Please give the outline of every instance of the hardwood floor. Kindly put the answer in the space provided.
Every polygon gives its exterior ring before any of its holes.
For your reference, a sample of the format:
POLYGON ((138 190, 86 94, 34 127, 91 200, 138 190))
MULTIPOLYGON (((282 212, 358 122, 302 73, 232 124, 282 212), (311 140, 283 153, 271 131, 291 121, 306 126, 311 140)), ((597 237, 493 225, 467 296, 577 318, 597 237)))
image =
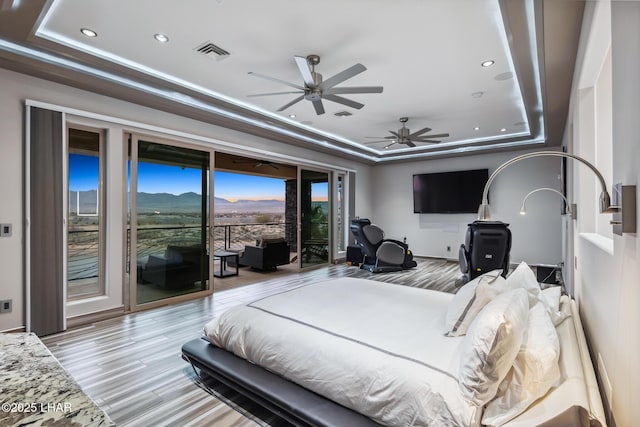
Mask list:
POLYGON ((218 292, 211 297, 127 315, 43 338, 44 343, 89 396, 106 412, 118 426, 233 426, 288 426, 289 424, 212 380, 201 381, 186 362, 181 359, 181 344, 201 335, 204 324, 230 307, 289 289, 333 277, 364 277, 381 281, 441 290, 455 293, 457 280, 460 276, 457 263, 436 259, 418 259, 418 267, 411 270, 391 273, 375 274, 342 264, 302 273, 283 275, 261 282, 218 292))

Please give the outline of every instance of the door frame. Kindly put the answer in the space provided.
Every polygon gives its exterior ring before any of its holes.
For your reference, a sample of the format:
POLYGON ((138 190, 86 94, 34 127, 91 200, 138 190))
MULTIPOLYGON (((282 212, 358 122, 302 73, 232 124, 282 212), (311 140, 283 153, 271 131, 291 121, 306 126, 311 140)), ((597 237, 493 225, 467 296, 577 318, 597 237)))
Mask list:
POLYGON ((333 244, 334 226, 333 203, 333 187, 334 189, 333 176, 334 172, 332 170, 298 165, 297 172, 297 248, 298 270, 299 272, 312 270, 329 265, 333 257, 334 251, 333 244), (302 233, 303 224, 302 217, 302 171, 304 170, 328 174, 327 175, 328 228, 327 239, 327 247, 328 253, 327 262, 305 267, 302 264, 302 252, 303 248, 302 233))
MULTIPOLYGON (((130 179, 129 188, 125 191, 130 191, 130 203, 128 207, 130 215, 129 225, 130 241, 129 246, 124 255, 129 255, 129 279, 125 286, 125 294, 126 306, 129 311, 134 312, 195 299, 213 294, 214 285, 213 266, 213 253, 214 235, 213 231, 214 217, 214 186, 214 171, 215 149, 199 145, 137 132, 132 132, 128 134, 130 155, 127 160, 130 164, 130 179), (139 140, 209 153, 209 161, 208 186, 209 190, 208 205, 209 216, 208 220, 209 230, 207 237, 210 250, 208 255, 208 289, 139 304, 137 302, 137 199, 138 169, 138 144, 139 140)), ((127 226, 125 222, 125 232, 127 226)))

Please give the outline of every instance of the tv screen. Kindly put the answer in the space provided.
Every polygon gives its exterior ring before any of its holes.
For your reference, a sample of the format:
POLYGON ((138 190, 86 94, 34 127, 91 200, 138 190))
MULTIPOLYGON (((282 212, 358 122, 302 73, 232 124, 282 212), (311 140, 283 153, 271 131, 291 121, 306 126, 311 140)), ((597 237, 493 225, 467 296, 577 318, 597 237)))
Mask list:
POLYGON ((414 213, 476 213, 481 202, 483 189, 488 179, 488 169, 471 170, 439 173, 419 174, 413 175, 413 185, 414 213))

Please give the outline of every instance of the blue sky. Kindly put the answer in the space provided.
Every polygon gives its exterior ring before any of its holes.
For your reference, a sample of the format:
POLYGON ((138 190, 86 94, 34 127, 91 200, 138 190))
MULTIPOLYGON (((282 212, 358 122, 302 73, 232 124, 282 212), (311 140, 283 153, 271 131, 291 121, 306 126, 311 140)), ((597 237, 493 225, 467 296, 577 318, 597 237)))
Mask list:
POLYGON ((69 191, 84 191, 98 188, 97 187, 98 179, 98 157, 74 154, 70 154, 68 167, 69 169, 69 191))
MULTIPOLYGON (((169 193, 177 195, 188 192, 201 193, 201 173, 198 169, 147 163, 138 163, 138 191, 149 193, 169 193)), ((285 184, 283 179, 271 178, 224 172, 215 172, 214 176, 215 196, 234 201, 240 199, 275 199, 284 200, 285 192, 285 184)), ((98 176, 98 157, 70 154, 69 159, 69 190, 74 191, 84 191, 97 188, 98 176)), ((317 189, 320 194, 322 189, 317 189)))

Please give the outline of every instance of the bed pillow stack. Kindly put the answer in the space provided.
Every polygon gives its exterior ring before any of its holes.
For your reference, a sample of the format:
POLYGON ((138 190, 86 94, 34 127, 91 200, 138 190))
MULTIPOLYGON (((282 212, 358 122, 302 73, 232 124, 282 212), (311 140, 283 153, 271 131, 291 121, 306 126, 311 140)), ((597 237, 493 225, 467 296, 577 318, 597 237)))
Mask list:
POLYGON ((555 287, 542 292, 531 268, 523 262, 505 279, 499 276, 500 271, 488 273, 465 285, 452 300, 447 311, 447 336, 466 335, 462 346, 459 379, 462 394, 470 403, 481 406, 486 405, 482 421, 485 425, 500 426, 520 414, 536 400, 543 396, 560 381, 559 356, 559 341, 555 326, 567 317, 559 309, 560 289, 555 287))
POLYGON ((482 406, 488 403, 495 396, 499 386, 510 370, 521 346, 526 329, 528 320, 529 305, 527 292, 523 289, 514 289, 500 294, 487 304, 476 317, 470 326, 461 349, 459 381, 463 397, 469 402, 478 406, 482 406))
POLYGON ((501 276, 502 270, 495 270, 477 277, 460 288, 448 305, 445 322, 447 336, 458 336, 465 335, 470 325, 482 308, 492 300, 499 294, 504 292, 507 288, 505 279, 501 276))
POLYGON ((489 426, 500 426, 526 410, 533 402, 542 397, 554 386, 558 384, 561 377, 559 365, 560 344, 557 332, 543 304, 539 301, 534 307, 530 309, 526 333, 513 365, 500 385, 495 398, 488 403, 483 414, 482 423, 489 426))
POLYGON ((539 301, 543 304, 554 325, 557 326, 568 316, 559 310, 559 288, 555 288, 556 291, 545 292, 541 291, 540 286, 533 271, 525 262, 521 262, 513 272, 506 278, 506 284, 508 289, 523 288, 528 291, 530 307, 535 306, 539 301), (555 295, 557 295, 557 300, 553 301, 555 295))

